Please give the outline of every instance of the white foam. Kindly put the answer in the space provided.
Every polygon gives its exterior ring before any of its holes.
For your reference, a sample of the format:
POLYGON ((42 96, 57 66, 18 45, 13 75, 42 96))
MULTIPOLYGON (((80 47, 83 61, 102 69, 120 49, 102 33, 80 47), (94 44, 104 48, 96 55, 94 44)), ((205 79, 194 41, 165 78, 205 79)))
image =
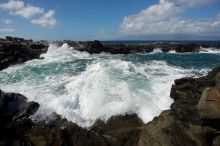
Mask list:
POLYGON ((167 52, 173 54, 177 53, 175 50, 171 50, 169 51, 167 52))
POLYGON ((169 108, 172 101, 169 95, 171 86, 174 80, 174 79, 193 74, 192 71, 168 65, 165 61, 151 61, 144 63, 134 63, 109 57, 104 54, 91 56, 86 53, 81 53, 68 46, 66 43, 60 47, 50 45, 48 52, 42 55, 45 59, 41 60, 33 60, 26 63, 24 65, 14 66, 0 72, 0 77, 4 77, 4 81, 1 81, 1 88, 8 92, 18 92, 23 94, 28 97, 29 100, 33 100, 39 102, 41 106, 39 111, 35 116, 37 117, 48 118, 53 111, 68 119, 84 127, 89 127, 98 119, 107 120, 114 115, 130 113, 135 113, 146 123, 151 120, 156 116, 160 114, 161 111, 169 108), (80 59, 92 59, 94 62, 87 63, 87 67, 78 73, 73 72, 77 69, 77 65, 74 62, 80 59), (73 61, 68 67, 67 69, 58 63, 62 62, 71 61, 73 61), (47 68, 54 64, 56 64, 56 68, 47 68), (16 78, 22 78, 19 80, 13 81, 16 78), (69 70, 74 70, 71 72, 66 72, 69 70), (40 73, 38 71, 40 70, 44 70, 40 73))
POLYGON ((149 54, 155 54, 164 52, 160 49, 162 48, 157 48, 153 50, 154 51, 149 54))
POLYGON ((200 47, 200 48, 199 52, 202 53, 208 53, 213 54, 220 53, 220 49, 209 47, 211 48, 206 48, 200 47))
POLYGON ((57 44, 49 44, 49 47, 47 53, 43 54, 39 57, 44 58, 48 61, 50 60, 51 61, 66 61, 74 58, 75 59, 89 58, 90 57, 89 53, 76 51, 73 47, 69 47, 67 43, 65 43, 61 46, 59 48, 57 44))

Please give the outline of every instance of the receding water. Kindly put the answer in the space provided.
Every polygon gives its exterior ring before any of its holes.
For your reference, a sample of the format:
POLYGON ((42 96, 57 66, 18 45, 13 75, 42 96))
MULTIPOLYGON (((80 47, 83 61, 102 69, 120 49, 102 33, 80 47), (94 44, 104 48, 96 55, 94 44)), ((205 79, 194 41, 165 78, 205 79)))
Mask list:
POLYGON ((79 52, 70 47, 66 44, 60 47, 51 44, 47 53, 42 55, 43 59, 32 60, 22 64, 10 67, 0 72, 0 88, 7 92, 18 92, 25 95, 29 100, 33 100, 39 102, 41 106, 39 110, 33 118, 39 120, 51 118, 51 113, 55 112, 71 121, 75 122, 81 126, 85 127, 89 127, 98 119, 107 120, 112 116, 120 114, 126 114, 135 113, 146 123, 159 114, 162 110, 169 109, 172 99, 169 97, 171 85, 175 79, 188 76, 198 76, 206 74, 212 68, 220 64, 220 53, 215 52, 209 53, 189 53, 179 54, 174 52, 162 53, 159 49, 150 54, 116 55, 105 54, 91 55, 87 53, 79 52))

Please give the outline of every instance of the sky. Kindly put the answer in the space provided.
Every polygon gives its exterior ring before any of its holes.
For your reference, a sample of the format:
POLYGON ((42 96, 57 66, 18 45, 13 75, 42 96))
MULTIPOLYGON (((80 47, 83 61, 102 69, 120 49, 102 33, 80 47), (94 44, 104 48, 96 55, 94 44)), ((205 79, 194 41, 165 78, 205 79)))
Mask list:
POLYGON ((65 39, 78 40, 92 40, 96 39, 103 40, 220 40, 220 0, 0 0, 0 38, 8 35, 34 39, 35 40, 47 39, 48 40, 61 40, 65 39))

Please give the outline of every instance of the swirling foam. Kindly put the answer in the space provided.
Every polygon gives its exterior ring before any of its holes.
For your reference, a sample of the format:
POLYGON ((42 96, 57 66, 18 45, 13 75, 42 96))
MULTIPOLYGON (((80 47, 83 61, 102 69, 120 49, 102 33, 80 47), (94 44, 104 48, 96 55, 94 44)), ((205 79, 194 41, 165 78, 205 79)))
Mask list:
POLYGON ((49 116, 53 111, 68 119, 84 127, 89 127, 98 119, 107 120, 112 116, 120 114, 135 113, 146 123, 151 120, 163 110, 168 109, 172 101, 169 95, 170 89, 174 79, 193 74, 191 71, 169 65, 164 61, 150 61, 143 63, 136 63, 119 59, 116 59, 104 54, 91 56, 87 53, 82 53, 77 51, 65 44, 60 47, 51 44, 47 53, 41 56, 45 58, 41 60, 32 60, 22 65, 14 66, 0 72, 1 82, 1 88, 6 91, 11 92, 18 92, 24 94, 30 100, 38 101, 41 105, 40 109, 36 115, 36 118, 40 116, 44 118, 49 116))

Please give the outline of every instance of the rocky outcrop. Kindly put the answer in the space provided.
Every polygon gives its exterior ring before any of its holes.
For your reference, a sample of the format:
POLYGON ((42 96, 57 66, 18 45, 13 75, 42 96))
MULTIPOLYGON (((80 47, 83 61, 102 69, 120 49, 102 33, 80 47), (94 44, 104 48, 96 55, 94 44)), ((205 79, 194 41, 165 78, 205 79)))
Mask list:
POLYGON ((144 124, 135 114, 131 114, 133 115, 124 115, 111 117, 107 122, 99 121, 98 121, 91 127, 91 131, 103 135, 107 135, 110 137, 114 138, 118 142, 120 146, 137 146, 141 131, 144 124))
POLYGON ((102 44, 98 41, 91 41, 87 42, 79 42, 79 44, 81 44, 74 47, 80 51, 85 51, 91 53, 97 53, 106 52, 112 54, 122 54, 141 53, 149 53, 154 51, 154 49, 160 49, 164 52, 173 51, 180 53, 189 52, 199 52, 201 49, 201 47, 208 48, 214 48, 219 49, 220 47, 220 45, 216 44, 208 43, 185 43, 181 44, 175 43, 157 43, 142 45, 136 45, 116 44, 102 44))
POLYGON ((175 85, 172 86, 171 92, 171 96, 174 100, 174 102, 171 106, 171 109, 162 113, 152 121, 144 126, 139 142, 139 146, 187 146, 212 146, 219 145, 220 125, 219 127, 220 120, 218 116, 219 112, 218 109, 219 109, 218 96, 217 90, 219 85, 219 74, 215 83, 215 77, 220 71, 220 67, 219 67, 212 70, 207 76, 199 78, 187 78, 179 79, 175 80, 175 85), (207 87, 213 88, 209 92, 207 96, 207 87), (210 96, 213 103, 204 103, 204 97, 206 102, 210 102, 210 96), (209 115, 204 117, 204 112, 209 115), (215 103, 213 100, 214 97, 215 103))
POLYGON ((53 42, 60 46, 64 43, 66 43, 70 46, 75 48, 75 49, 79 51, 84 51, 93 54, 98 54, 104 52, 112 54, 123 54, 142 53, 149 53, 154 51, 154 49, 161 49, 163 52, 174 51, 179 53, 190 52, 208 51, 210 49, 217 48, 215 49, 220 49, 220 44, 208 43, 204 42, 198 43, 165 43, 167 42, 159 43, 154 43, 142 45, 136 44, 138 45, 130 44, 104 44, 97 40, 93 41, 77 42, 69 40, 65 40, 63 41, 59 41, 53 42), (202 49, 204 48, 209 48, 207 49, 202 49))
POLYGON ((163 52, 174 51, 181 53, 188 52, 197 52, 201 50, 201 47, 208 48, 214 48, 218 49, 220 48, 220 44, 208 43, 202 42, 204 43, 185 43, 181 44, 173 43, 155 43, 142 45, 138 45, 114 44, 103 44, 99 41, 95 40, 96 41, 90 41, 80 42, 68 40, 60 41, 55 41, 51 42, 47 41, 44 40, 35 42, 32 40, 26 40, 22 38, 12 37, 8 36, 4 39, 0 39, 0 70, 7 68, 8 66, 24 62, 32 59, 36 59, 40 57, 40 55, 46 52, 50 43, 54 43, 59 45, 60 46, 64 43, 65 43, 79 51, 84 51, 93 54, 98 54, 104 52, 114 54, 120 54, 143 53, 148 53, 154 51, 154 49, 156 49, 160 48, 163 52))
POLYGON ((0 43, 0 70, 7 68, 8 66, 16 64, 25 62, 26 61, 39 58, 41 54, 46 52, 48 47, 48 44, 38 43, 40 42, 34 42, 31 40, 26 40, 22 38, 16 38, 7 36, 6 39, 2 39, 0 43))
POLYGON ((31 128, 32 124, 31 119, 30 121, 29 116, 36 112, 39 106, 39 104, 35 102, 27 102, 25 97, 23 95, 14 93, 4 93, 4 92, 0 90, 0 141, 0 145, 16 145, 20 143, 21 144, 27 145, 29 143, 28 139, 25 134, 26 130, 29 128, 31 128))
MULTIPOLYGON (((27 100, 23 95, 14 93, 5 93, 0 90, 0 145, 15 145, 46 146, 50 145, 79 146, 166 146, 220 146, 220 105, 219 107, 220 99, 220 67, 212 70, 207 76, 199 78, 187 78, 177 79, 172 87, 170 95, 174 100, 170 110, 162 112, 159 117, 155 117, 154 120, 145 125, 141 121, 136 115, 131 115, 117 116, 110 118, 107 122, 98 121, 89 129, 84 129, 73 123, 61 118, 58 114, 54 120, 48 123, 32 121, 30 117, 37 111, 40 105, 35 102, 27 102, 27 100)), ((55 42, 60 45, 66 43, 80 51, 85 51, 91 53, 96 53, 107 52, 113 54, 146 53, 151 52, 156 48, 160 48, 165 52, 173 50, 177 52, 198 52, 201 47, 213 47, 220 48, 220 46, 209 44, 185 44, 159 43, 144 45, 130 45, 120 44, 104 45, 98 41, 78 42, 66 40, 55 42)), ((0 39, 0 70, 4 69, 11 65, 24 62, 32 59, 39 58, 40 54, 45 53, 49 43, 46 41, 33 42, 32 40, 25 40, 21 38, 6 37, 6 39, 0 39)))
POLYGON ((61 118, 60 116, 54 113, 54 119, 48 122, 41 121, 36 122, 32 121, 30 117, 37 111, 40 105, 35 102, 27 102, 27 99, 23 95, 14 93, 6 93, 0 90, 0 145, 3 146, 13 145, 20 146, 18 145, 39 146, 101 146, 135 146, 137 145, 141 130, 141 126, 143 125, 142 121, 135 115, 116 116, 112 118, 106 122, 98 121, 89 129, 84 129, 73 123, 61 118))

